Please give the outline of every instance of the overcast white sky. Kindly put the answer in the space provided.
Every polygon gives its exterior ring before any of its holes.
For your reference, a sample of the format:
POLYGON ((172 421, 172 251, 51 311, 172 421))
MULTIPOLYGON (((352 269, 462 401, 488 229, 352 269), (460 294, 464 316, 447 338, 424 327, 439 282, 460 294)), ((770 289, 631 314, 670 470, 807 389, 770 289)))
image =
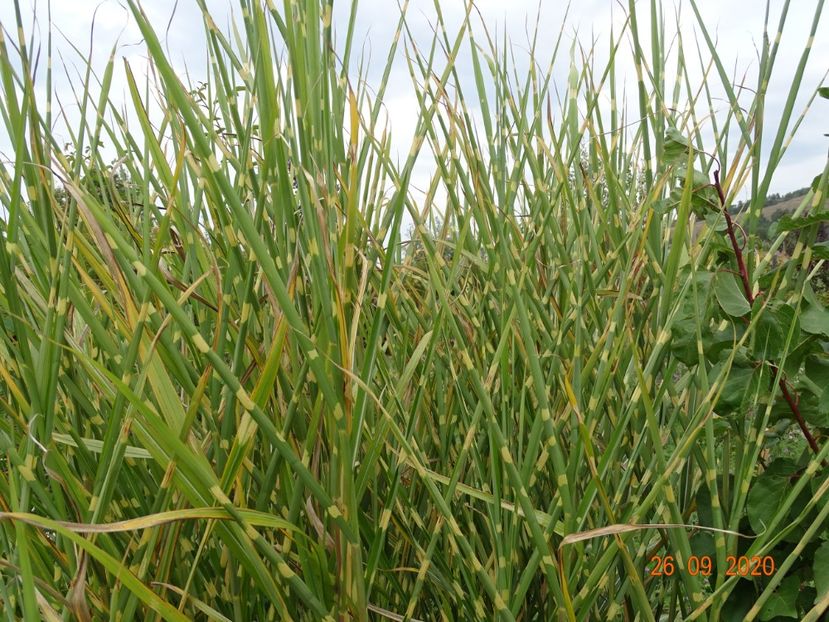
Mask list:
MULTIPOLYGON (((145 64, 140 36, 125 7, 115 0, 52 0, 52 18, 59 31, 54 45, 67 61, 71 77, 76 81, 80 65, 68 41, 87 52, 90 41, 90 32, 95 14, 95 34, 93 42, 93 66, 102 72, 114 43, 119 42, 118 55, 126 57, 134 67, 145 64)), ((719 36, 717 48, 727 67, 749 72, 749 84, 753 85, 765 3, 758 0, 697 0, 709 28, 719 36)), ((541 57, 550 50, 561 28, 567 2, 557 0, 477 0, 477 5, 489 29, 505 32, 515 46, 520 61, 522 44, 527 41, 527 23, 534 24, 539 6, 541 18, 541 57)), ((773 182, 770 192, 784 192, 807 185, 825 164, 829 138, 829 101, 817 99, 806 117, 773 182)), ((792 1, 775 72, 769 91, 766 114, 769 127, 775 127, 789 91, 789 85, 811 26, 816 0, 792 1)), ((371 55, 369 81, 378 79, 396 22, 397 8, 395 0, 363 0, 358 4, 357 51, 371 55)), ((194 80, 204 75, 202 21, 195 0, 179 0, 167 37, 167 45, 177 68, 187 67, 194 80)), ((617 30, 624 16, 619 4, 611 0, 576 0, 571 7, 565 30, 563 61, 574 36, 587 43, 593 36, 606 39, 614 22, 617 30)), ((391 75, 386 100, 397 145, 405 155, 416 115, 416 104, 407 70, 401 58, 391 75)), ((823 15, 795 110, 795 117, 802 111, 808 94, 819 85, 829 67, 829 37, 825 35, 829 18, 823 15)), ((410 0, 410 24, 417 40, 429 42, 435 17, 433 0, 410 0)), ((693 14, 688 0, 664 0, 666 18, 670 20, 678 9, 687 46, 693 45, 693 14)), ((163 33, 173 12, 173 0, 143 0, 143 5, 159 33, 163 33)), ((219 27, 226 27, 239 5, 233 0, 207 0, 207 4, 219 27)), ((44 32, 47 1, 20 0, 26 32, 30 34, 35 6, 44 32)), ((451 30, 461 19, 465 5, 461 0, 441 0, 442 10, 451 30)), ((15 32, 13 0, 0 0, 0 23, 6 31, 15 32)), ((334 25, 344 31, 351 0, 335 1, 334 25)), ((60 58, 55 53, 56 85, 66 99, 68 80, 59 68, 60 58)), ((119 65, 112 90, 116 97, 126 91, 119 65)), ((0 127, 0 151, 9 156, 10 143, 4 127, 0 127)), ((782 0, 771 0, 771 23, 776 27, 782 0)), ((628 92, 635 92, 632 65, 627 64, 628 92)), ((424 159, 417 171, 422 182, 430 163, 424 159)), ((650 2, 639 2, 643 19, 650 2)))

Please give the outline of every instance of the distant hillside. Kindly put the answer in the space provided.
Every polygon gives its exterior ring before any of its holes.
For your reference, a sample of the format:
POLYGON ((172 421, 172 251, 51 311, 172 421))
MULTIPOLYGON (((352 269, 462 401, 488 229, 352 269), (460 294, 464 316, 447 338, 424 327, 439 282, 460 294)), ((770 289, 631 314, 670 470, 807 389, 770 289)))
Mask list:
MULTIPOLYGON (((782 217, 783 215, 792 213, 800 205, 810 188, 802 188, 782 195, 776 194, 768 195, 766 204, 762 211, 762 216, 758 226, 758 233, 761 237, 765 237, 770 224, 782 217)), ((745 210, 749 201, 740 201, 731 206, 729 210, 731 214, 739 219, 739 214, 745 210)), ((698 235, 702 227, 705 223, 702 221, 697 221, 694 232, 694 236, 698 235)), ((829 198, 824 205, 825 209, 829 209, 829 198)))
MULTIPOLYGON (((793 211, 799 204, 802 199, 809 191, 809 187, 805 187, 782 195, 775 193, 767 196, 763 214, 767 218, 778 211, 793 211)), ((729 211, 733 214, 740 212, 747 206, 748 201, 739 201, 732 206, 729 211)))

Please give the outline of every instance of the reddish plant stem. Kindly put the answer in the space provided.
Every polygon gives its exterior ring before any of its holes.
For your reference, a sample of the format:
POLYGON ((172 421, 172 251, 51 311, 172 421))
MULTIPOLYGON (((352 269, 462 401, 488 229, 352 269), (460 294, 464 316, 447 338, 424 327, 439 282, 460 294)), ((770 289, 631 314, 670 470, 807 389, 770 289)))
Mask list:
POLYGON ((727 232, 731 242, 736 258, 739 273, 741 278, 745 293, 750 305, 754 304, 754 297, 748 276, 748 272, 746 267, 741 248, 737 241, 734 228, 734 224, 726 206, 726 201, 719 177, 719 170, 714 170, 715 187, 719 197, 721 207, 727 223, 727 232))
MULTIPOLYGON (((751 286, 748 272, 741 248, 736 239, 734 223, 727 209, 725 196, 719 178, 720 171, 718 169, 714 171, 715 188, 717 192, 722 210, 726 220, 728 235, 735 255, 739 273, 747 299, 752 307, 755 301, 751 286)), ((773 373, 779 376, 778 383, 784 398, 788 405, 804 437, 814 453, 819 453, 819 447, 814 437, 811 433, 799 409, 798 400, 789 389, 785 377, 779 367, 771 361, 767 361, 773 373)))
MULTIPOLYGON (((813 452, 817 454, 819 451, 819 446, 809 430, 803 417, 799 410, 797 401, 789 390, 785 378, 781 373, 779 383, 782 393, 794 416, 796 421, 813 452)), ((779 369, 774 363, 769 363, 773 373, 777 376, 779 369)))

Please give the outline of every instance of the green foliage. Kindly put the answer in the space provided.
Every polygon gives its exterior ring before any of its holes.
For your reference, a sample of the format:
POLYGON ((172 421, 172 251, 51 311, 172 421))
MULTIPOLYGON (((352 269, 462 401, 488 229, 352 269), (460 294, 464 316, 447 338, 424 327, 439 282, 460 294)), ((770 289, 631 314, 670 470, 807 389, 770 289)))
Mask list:
MULTIPOLYGON (((474 17, 473 3, 455 32, 439 19, 431 46, 415 45, 403 7, 382 74, 405 57, 418 107, 414 137, 400 162, 382 118, 387 78, 371 89, 367 65, 353 59, 356 8, 334 36, 331 2, 241 3, 232 36, 221 32, 204 8, 209 74, 203 84, 184 84, 137 0, 127 0, 152 66, 146 77, 115 57, 74 85, 81 117, 67 146, 56 143, 53 114, 60 94, 43 89, 22 21, 0 39, 0 113, 16 155, 0 169, 0 607, 7 620, 370 620, 817 619, 829 606, 825 574, 829 480, 829 310, 816 291, 829 165, 768 240, 758 238, 759 209, 798 123, 793 115, 803 72, 792 75, 782 118, 769 120, 765 98, 779 42, 764 35, 754 89, 736 88, 693 0, 700 49, 690 52, 660 3, 630 3, 626 28, 612 36, 610 61, 600 65, 595 47, 572 49, 566 96, 553 111, 559 57, 544 59, 533 42, 525 76, 474 17), (764 576, 729 576, 729 556, 773 557, 777 571, 764 576), (635 110, 619 97, 623 54, 631 54, 639 77, 635 110), (755 196, 735 225, 728 208, 750 178, 755 196), (423 156, 435 161, 425 188, 411 187, 423 156), (710 577, 687 571, 691 554, 710 556, 710 577), (476 84, 470 89, 459 76, 459 56, 468 52, 476 84), (672 557, 677 572, 655 577, 652 557, 672 557), (116 70, 127 81, 126 105, 109 92, 116 70)), ((822 15, 815 6, 811 36, 822 15)))
POLYGON ((716 275, 715 280, 714 291, 718 302, 722 310, 730 316, 741 317, 749 313, 751 308, 736 278, 733 274, 726 272, 721 272, 716 275))

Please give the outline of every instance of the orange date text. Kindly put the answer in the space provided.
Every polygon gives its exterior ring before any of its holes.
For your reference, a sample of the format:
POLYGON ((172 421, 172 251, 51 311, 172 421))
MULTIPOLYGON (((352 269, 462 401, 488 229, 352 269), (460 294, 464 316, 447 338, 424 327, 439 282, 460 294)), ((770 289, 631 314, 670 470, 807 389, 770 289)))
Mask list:
MULTIPOLYGON (((650 559, 651 565, 648 570, 650 576, 672 576, 678 571, 683 571, 694 576, 711 576, 714 571, 714 564, 710 556, 690 556, 684 565, 679 563, 673 555, 655 555, 650 559)), ((773 575, 777 566, 772 556, 727 556, 725 575, 729 576, 756 577, 773 575)))

